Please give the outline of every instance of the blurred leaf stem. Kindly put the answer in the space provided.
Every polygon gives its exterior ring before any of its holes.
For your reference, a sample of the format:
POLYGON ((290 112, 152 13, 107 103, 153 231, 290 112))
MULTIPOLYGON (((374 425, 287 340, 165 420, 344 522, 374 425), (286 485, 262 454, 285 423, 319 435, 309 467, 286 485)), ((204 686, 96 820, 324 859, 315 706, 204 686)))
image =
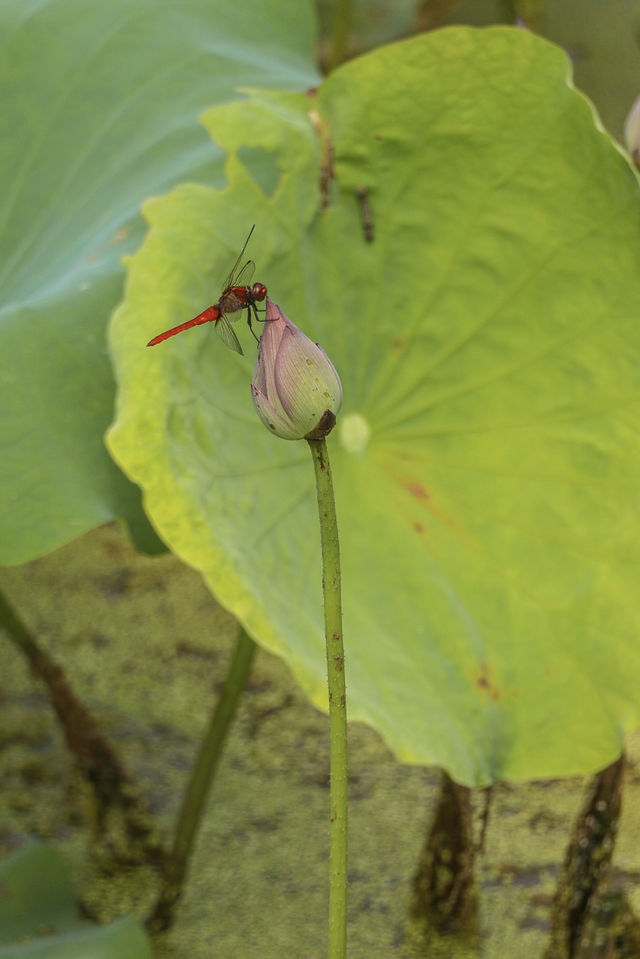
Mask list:
POLYGON ((330 49, 328 60, 329 73, 337 67, 347 59, 352 16, 352 0, 334 0, 334 5, 331 30, 330 49))

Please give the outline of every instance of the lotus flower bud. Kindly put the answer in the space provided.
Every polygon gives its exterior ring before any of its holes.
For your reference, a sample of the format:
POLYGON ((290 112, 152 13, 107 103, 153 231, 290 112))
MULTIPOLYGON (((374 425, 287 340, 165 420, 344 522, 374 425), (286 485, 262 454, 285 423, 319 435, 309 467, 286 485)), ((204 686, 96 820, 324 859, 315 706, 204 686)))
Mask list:
POLYGON ((316 438, 329 432, 341 407, 343 395, 341 381, 333 365, 324 351, 291 322, 274 302, 267 298, 265 327, 260 340, 257 359, 252 381, 252 397, 258 415, 267 428, 276 435, 284 439, 316 438))
POLYGON ((626 120, 624 130, 624 139, 628 150, 633 160, 636 167, 640 169, 640 96, 636 101, 626 120))

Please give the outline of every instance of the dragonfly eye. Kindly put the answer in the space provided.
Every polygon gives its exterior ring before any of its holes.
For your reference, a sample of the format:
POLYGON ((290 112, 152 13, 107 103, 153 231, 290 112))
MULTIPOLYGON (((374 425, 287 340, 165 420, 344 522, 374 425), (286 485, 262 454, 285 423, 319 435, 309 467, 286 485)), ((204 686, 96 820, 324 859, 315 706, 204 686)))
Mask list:
POLYGON ((265 299, 267 295, 267 290, 266 286, 260 283, 255 283, 252 288, 252 294, 255 300, 261 301, 265 299))

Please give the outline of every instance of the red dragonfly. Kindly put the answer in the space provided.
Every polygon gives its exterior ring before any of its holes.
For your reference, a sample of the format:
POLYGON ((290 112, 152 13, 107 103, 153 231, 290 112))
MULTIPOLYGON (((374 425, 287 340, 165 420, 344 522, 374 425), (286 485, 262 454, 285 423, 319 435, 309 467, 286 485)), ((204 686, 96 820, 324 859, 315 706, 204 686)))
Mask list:
POLYGON ((255 262, 248 260, 238 273, 238 269, 256 224, 254 224, 236 261, 225 282, 222 293, 216 303, 208 307, 194 318, 156 336, 150 340, 147 346, 155 345, 187 329, 208 322, 213 322, 216 331, 228 348, 242 355, 243 351, 239 341, 231 325, 238 317, 240 312, 246 308, 249 328, 256 339, 251 322, 253 313, 255 320, 259 321, 256 303, 265 300, 267 293, 267 287, 260 283, 249 285, 255 271, 255 262))

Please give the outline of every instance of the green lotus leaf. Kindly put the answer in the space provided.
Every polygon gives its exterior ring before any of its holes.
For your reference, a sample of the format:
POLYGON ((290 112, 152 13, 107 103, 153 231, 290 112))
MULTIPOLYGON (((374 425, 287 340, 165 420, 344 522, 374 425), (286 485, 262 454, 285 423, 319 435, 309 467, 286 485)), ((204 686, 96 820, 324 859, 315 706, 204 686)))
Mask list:
POLYGON ((144 207, 151 228, 142 250, 130 261, 126 298, 113 319, 111 343, 119 384, 118 410, 107 444, 121 467, 142 487, 148 515, 173 550, 202 572, 211 589, 257 641, 285 658, 315 704, 326 707, 319 539, 311 464, 306 444, 275 440, 255 418, 249 391, 255 345, 243 323, 244 358, 228 351, 210 326, 201 326, 147 350, 146 340, 212 304, 253 222, 250 254, 258 263, 256 275, 289 318, 326 349, 343 379, 344 406, 330 444, 341 533, 349 717, 374 725, 402 761, 442 764, 462 784, 584 773, 603 766, 619 753, 626 729, 638 724, 640 669, 638 578, 640 558, 638 419, 640 415, 640 192, 626 156, 602 130, 589 103, 572 87, 567 56, 552 45, 522 30, 451 28, 379 50, 345 65, 310 95, 254 93, 248 100, 210 110, 204 121, 218 144, 228 151, 226 190, 185 185, 144 207), (271 152, 281 173, 275 189, 266 194, 241 160, 245 149, 271 152))
POLYGON ((0 85, 3 121, 0 156, 2 211, 0 215, 0 375, 3 397, 0 426, 4 465, 0 503, 0 563, 23 562, 56 547, 95 525, 124 515, 142 547, 156 546, 140 506, 138 491, 124 479, 104 450, 102 435, 112 416, 115 388, 105 344, 105 325, 122 292, 121 255, 138 247, 145 227, 138 211, 143 200, 185 178, 212 184, 221 182, 220 157, 196 119, 205 107, 231 99, 238 84, 253 83, 302 90, 318 79, 312 64, 313 25, 308 5, 294 0, 227 4, 190 0, 161 8, 152 0, 6 0, 0 6, 0 85))
POLYGON ((143 929, 134 919, 127 917, 102 926, 96 926, 80 919, 76 897, 63 860, 52 847, 37 842, 0 861, 0 959, 144 959, 151 959, 150 943, 143 929))

